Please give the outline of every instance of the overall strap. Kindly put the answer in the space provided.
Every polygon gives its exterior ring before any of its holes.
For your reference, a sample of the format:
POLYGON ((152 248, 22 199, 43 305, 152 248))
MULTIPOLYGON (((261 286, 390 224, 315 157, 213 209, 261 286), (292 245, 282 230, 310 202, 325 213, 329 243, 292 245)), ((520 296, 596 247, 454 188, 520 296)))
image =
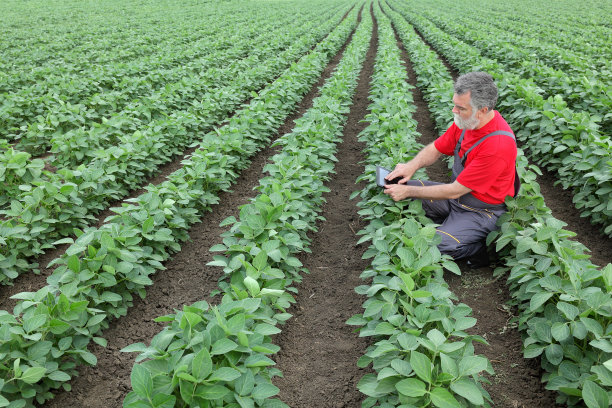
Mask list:
MULTIPOLYGON (((461 163, 464 165, 467 158, 468 153, 472 151, 473 149, 485 140, 490 137, 498 135, 505 135, 511 137, 516 142, 515 136, 510 132, 506 131, 498 130, 500 131, 495 131, 486 135, 480 139, 466 151, 462 159, 461 158, 461 163)), ((463 130, 463 131, 460 138, 459 145, 460 146, 465 130, 463 130)))
POLYGON ((464 128, 461 133, 460 137, 456 145, 454 153, 456 154, 454 155, 458 155, 464 136, 466 132, 466 131, 464 128))

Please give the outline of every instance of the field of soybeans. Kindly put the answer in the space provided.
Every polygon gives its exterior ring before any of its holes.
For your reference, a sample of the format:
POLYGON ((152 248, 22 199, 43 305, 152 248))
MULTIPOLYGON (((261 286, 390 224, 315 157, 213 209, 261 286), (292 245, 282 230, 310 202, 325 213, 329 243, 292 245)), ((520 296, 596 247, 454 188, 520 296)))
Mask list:
MULTIPOLYGON (((214 408, 340 408, 495 407, 506 408, 611 407, 612 392, 612 1, 444 0, 45 0, 5 0, 0 5, 0 407, 19 408, 214 408), (516 198, 506 197, 507 210, 487 239, 492 266, 474 269, 439 252, 436 224, 426 217, 419 200, 392 201, 375 182, 375 168, 406 162, 450 127, 454 79, 472 70, 491 73, 499 89, 497 109, 517 135, 517 169, 523 186, 516 198)), ((441 161, 416 173, 419 178, 450 182, 449 162, 441 161)))

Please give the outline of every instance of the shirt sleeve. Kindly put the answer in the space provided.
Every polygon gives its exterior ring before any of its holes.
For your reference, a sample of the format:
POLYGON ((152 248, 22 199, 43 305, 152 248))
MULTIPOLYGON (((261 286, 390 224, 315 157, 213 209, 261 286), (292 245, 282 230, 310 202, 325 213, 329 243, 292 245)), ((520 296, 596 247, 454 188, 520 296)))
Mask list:
POLYGON ((508 163, 506 159, 497 155, 480 155, 472 160, 459 175, 457 178, 458 183, 479 193, 484 193, 490 190, 491 186, 498 181, 501 175, 508 172, 508 163))
POLYGON ((454 154, 454 149, 458 140, 458 136, 456 134, 458 129, 454 123, 446 130, 446 132, 434 141, 434 145, 437 150, 442 154, 450 156, 454 154))

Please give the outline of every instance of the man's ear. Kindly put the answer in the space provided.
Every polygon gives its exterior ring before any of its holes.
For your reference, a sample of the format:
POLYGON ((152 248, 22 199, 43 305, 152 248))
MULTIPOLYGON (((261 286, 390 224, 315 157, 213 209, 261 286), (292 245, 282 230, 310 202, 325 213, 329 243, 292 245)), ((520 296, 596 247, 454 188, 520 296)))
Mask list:
POLYGON ((479 117, 484 117, 489 111, 488 107, 484 107, 477 111, 479 117))

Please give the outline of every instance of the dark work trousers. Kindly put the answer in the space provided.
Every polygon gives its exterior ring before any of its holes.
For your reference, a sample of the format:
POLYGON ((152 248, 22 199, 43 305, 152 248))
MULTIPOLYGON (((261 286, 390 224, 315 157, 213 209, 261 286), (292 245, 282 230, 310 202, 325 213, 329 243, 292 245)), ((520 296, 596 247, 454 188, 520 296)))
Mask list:
MULTIPOLYGON (((490 207, 476 199, 469 193, 457 199, 441 200, 422 200, 423 208, 427 216, 440 225, 435 231, 443 238, 438 247, 441 252, 449 255, 455 259, 467 258, 475 254, 484 246, 487 235, 496 228, 496 222, 500 215, 506 211, 504 207, 491 209, 490 207)), ((410 180, 406 184, 418 186, 441 184, 425 180, 410 180)))
MULTIPOLYGON (((440 200, 422 200, 424 210, 427 216, 440 225, 436 231, 443 238, 438 247, 442 253, 448 254, 455 259, 469 258, 478 252, 485 244, 487 235, 497 228, 496 224, 497 220, 506 210, 505 204, 488 204, 468 193, 456 199, 440 200)), ((459 174, 464 170, 464 166, 468 153, 479 144, 491 136, 502 135, 516 139, 512 133, 504 131, 496 131, 484 136, 467 151, 461 159, 459 155, 460 147, 465 134, 465 129, 461 135, 455 148, 452 175, 452 183, 456 180, 459 174)), ((424 180, 410 180, 406 184, 416 186, 442 184, 424 180)), ((520 182, 515 169, 514 195, 516 196, 520 188, 520 182)))

